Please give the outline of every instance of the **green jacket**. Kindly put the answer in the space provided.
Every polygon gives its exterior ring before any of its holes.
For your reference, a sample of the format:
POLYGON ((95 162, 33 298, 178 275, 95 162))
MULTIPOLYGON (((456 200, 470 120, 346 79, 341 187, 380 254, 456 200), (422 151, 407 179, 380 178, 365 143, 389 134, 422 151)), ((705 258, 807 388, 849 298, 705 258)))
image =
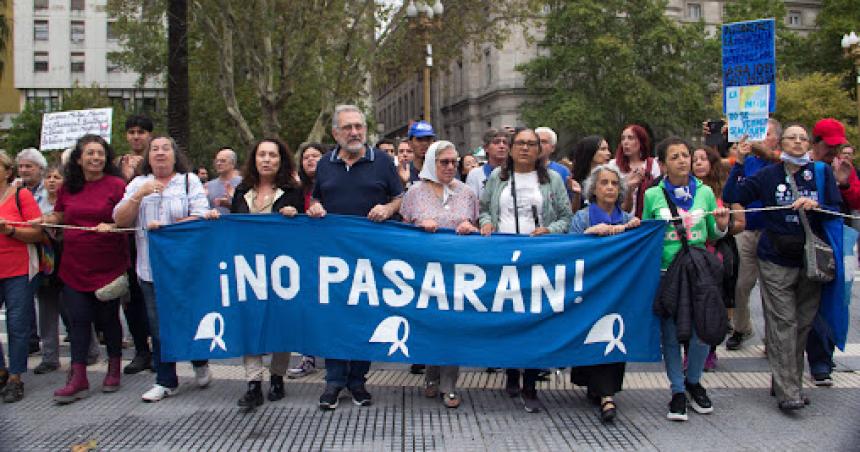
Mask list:
MULTIPOLYGON (((552 234, 567 233, 571 222, 572 214, 570 203, 564 183, 560 176, 555 171, 549 170, 550 183, 541 184, 539 188, 543 198, 542 208, 543 226, 548 228, 552 234)), ((496 167, 488 178, 480 199, 479 225, 492 224, 494 228, 498 229, 500 210, 499 199, 504 188, 510 183, 510 179, 502 182, 499 177, 500 169, 496 167)))
MULTIPOLYGON (((704 248, 707 240, 715 241, 724 236, 726 231, 718 231, 713 215, 703 215, 704 213, 713 211, 717 206, 716 199, 711 189, 700 180, 696 178, 696 191, 690 211, 692 215, 685 217, 684 222, 687 232, 689 245, 704 248)), ((661 181, 659 185, 648 188, 644 195, 644 204, 642 219, 671 219, 671 213, 662 190, 665 182, 661 181)), ((661 266, 661 270, 666 270, 682 247, 681 241, 673 224, 669 221, 666 226, 661 266)))

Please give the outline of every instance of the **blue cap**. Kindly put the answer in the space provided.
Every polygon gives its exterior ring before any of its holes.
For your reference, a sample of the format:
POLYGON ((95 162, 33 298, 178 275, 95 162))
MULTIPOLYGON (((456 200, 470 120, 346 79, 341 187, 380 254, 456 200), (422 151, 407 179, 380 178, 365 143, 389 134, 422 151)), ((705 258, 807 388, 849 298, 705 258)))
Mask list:
POLYGON ((435 133, 432 126, 428 123, 424 121, 417 121, 410 126, 408 133, 408 138, 435 137, 435 133))

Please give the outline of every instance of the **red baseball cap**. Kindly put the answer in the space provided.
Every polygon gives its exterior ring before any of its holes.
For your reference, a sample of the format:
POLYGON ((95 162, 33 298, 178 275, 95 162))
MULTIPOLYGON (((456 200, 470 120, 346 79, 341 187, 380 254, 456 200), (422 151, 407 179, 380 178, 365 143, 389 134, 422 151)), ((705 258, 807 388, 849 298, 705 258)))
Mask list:
POLYGON ((829 146, 835 146, 848 143, 845 134, 845 127, 841 122, 833 118, 825 118, 816 123, 813 129, 813 134, 816 140, 822 140, 829 146))

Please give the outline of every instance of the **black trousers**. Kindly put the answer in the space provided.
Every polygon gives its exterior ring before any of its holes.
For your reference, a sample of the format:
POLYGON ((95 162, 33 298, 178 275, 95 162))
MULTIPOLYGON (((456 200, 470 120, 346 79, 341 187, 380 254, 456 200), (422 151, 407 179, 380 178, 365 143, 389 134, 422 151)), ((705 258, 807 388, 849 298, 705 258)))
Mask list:
POLYGON ((130 300, 128 304, 123 305, 123 309, 128 327, 132 336, 137 355, 149 356, 151 352, 148 340, 150 335, 150 332, 145 303, 143 295, 136 272, 136 246, 133 240, 130 242, 131 260, 132 264, 129 273, 129 280, 130 300))
POLYGON ((122 353, 122 329, 119 317, 119 300, 117 299, 105 302, 99 301, 92 292, 79 292, 66 285, 63 289, 63 299, 71 324, 70 336, 71 340, 71 353, 72 363, 83 364, 87 362, 88 352, 92 335, 91 330, 94 323, 99 326, 104 336, 108 357, 119 357, 122 353))

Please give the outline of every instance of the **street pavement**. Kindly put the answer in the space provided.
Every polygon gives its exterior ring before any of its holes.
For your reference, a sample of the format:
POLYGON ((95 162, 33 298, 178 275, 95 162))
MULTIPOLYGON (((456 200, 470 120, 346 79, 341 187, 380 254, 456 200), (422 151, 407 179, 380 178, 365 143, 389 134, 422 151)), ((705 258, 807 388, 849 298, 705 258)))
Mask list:
MULTIPOLYGON (((123 377, 121 391, 109 394, 99 392, 106 366, 103 362, 89 367, 91 396, 72 405, 58 406, 52 400, 52 392, 63 385, 68 364, 68 348, 64 347, 63 370, 45 375, 25 374, 25 400, 14 404, 0 404, 0 451, 60 451, 79 445, 79 450, 120 451, 247 451, 255 450, 434 451, 642 450, 677 451, 860 451, 860 307, 852 306, 851 332, 846 352, 837 352, 833 388, 814 388, 807 380, 806 392, 812 400, 810 407, 790 415, 781 413, 769 393, 770 376, 761 341, 763 330, 760 302, 756 290, 753 301, 756 334, 741 351, 731 352, 720 346, 718 369, 702 379, 716 407, 713 415, 698 415, 690 410, 690 421, 678 424, 665 419, 669 398, 668 383, 661 363, 629 364, 623 391, 617 397, 619 416, 613 424, 603 425, 597 418, 597 409, 589 404, 582 388, 572 387, 568 373, 539 385, 539 397, 545 407, 539 414, 526 414, 518 400, 505 396, 503 372, 487 373, 482 369, 464 369, 458 383, 464 403, 457 409, 447 409, 437 400, 424 399, 421 389, 423 376, 410 375, 405 365, 374 363, 367 386, 375 398, 371 407, 356 407, 345 397, 335 412, 321 412, 316 404, 323 387, 323 371, 287 383, 287 397, 248 413, 235 406, 246 387, 240 359, 210 363, 216 380, 205 390, 195 387, 190 363, 178 364, 182 389, 177 395, 154 404, 143 403, 139 397, 155 382, 151 372, 123 377)), ((0 339, 6 345, 5 320, 0 327, 0 339)), ((30 370, 38 364, 39 356, 30 356, 30 370)), ((126 360, 134 350, 126 349, 126 360)), ((860 292, 855 286, 854 301, 860 292)))

